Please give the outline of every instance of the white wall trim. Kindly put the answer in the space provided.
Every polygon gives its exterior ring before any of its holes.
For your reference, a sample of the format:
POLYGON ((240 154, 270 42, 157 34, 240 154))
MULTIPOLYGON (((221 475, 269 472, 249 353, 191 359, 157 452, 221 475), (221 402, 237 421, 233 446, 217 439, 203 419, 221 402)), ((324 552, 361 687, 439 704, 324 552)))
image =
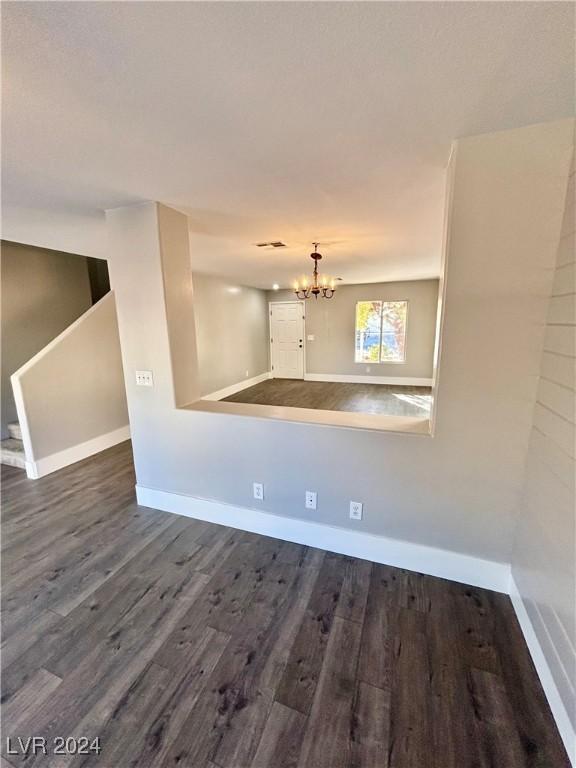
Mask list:
POLYGON ((310 381, 332 382, 353 383, 363 383, 386 384, 409 386, 421 386, 432 387, 434 379, 430 378, 392 376, 361 375, 347 374, 314 374, 306 373, 303 380, 310 381))
POLYGON ((130 426, 127 425, 111 432, 99 436, 46 457, 26 462, 26 471, 29 479, 37 479, 77 462, 126 440, 130 439, 130 426))
POLYGON ((176 493, 136 485, 137 502, 141 505, 251 532, 415 571, 500 592, 507 592, 510 573, 509 565, 437 548, 393 539, 373 534, 270 513, 176 493))
POLYGON ((203 396, 200 398, 203 400, 217 401, 237 393, 245 389, 256 385, 267 379, 271 378, 271 373, 268 371, 254 377, 242 381, 222 389, 203 396))
POLYGON ((572 765, 576 768, 576 732, 563 702, 546 658, 525 605, 514 578, 511 573, 508 591, 519 623, 553 716, 572 765))

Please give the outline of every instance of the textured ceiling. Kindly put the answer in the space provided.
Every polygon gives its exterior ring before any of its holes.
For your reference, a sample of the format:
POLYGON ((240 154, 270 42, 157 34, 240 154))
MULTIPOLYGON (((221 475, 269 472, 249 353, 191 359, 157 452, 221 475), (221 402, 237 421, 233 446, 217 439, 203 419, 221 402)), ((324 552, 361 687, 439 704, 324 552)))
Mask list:
POLYGON ((134 2, 11 2, 3 4, 3 202, 16 205, 78 209, 108 208, 148 199, 159 200, 190 213, 194 267, 265 287, 309 268, 310 240, 322 241, 326 270, 353 282, 430 277, 439 273, 445 169, 452 138, 570 116, 573 106, 573 3, 475 2, 450 3, 134 2), (255 248, 255 242, 282 239, 290 248, 269 250, 255 248))

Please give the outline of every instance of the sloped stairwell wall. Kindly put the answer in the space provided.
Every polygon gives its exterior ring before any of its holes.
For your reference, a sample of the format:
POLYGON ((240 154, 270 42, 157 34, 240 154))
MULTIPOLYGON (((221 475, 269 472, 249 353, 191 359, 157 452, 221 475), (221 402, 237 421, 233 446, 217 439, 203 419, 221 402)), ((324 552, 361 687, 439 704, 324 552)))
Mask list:
POLYGON ((114 293, 110 292, 38 353, 11 377, 26 456, 26 468, 29 477, 35 478, 43 476, 129 438, 130 435, 114 293))

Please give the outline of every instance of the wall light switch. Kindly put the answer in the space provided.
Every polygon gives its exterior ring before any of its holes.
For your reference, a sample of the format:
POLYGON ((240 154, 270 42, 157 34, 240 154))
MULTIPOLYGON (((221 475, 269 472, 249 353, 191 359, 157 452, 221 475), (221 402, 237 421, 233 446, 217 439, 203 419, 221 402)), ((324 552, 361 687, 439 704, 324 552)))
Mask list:
POLYGON ((307 337, 307 341, 311 341, 311 342, 315 341, 315 335, 313 334, 308 334, 307 337))
POLYGON ((308 509, 317 510, 317 493, 310 491, 306 491, 305 498, 305 507, 308 509))
POLYGON ((264 488, 263 484, 259 483, 253 483, 253 495, 255 499, 259 500, 263 500, 264 498, 264 488))
POLYGON ((146 370, 136 370, 135 373, 136 381, 136 385, 140 386, 153 387, 153 375, 152 371, 146 370))
POLYGON ((350 514, 349 512, 350 519, 360 520, 362 519, 363 505, 361 502, 351 501, 350 504, 350 514))

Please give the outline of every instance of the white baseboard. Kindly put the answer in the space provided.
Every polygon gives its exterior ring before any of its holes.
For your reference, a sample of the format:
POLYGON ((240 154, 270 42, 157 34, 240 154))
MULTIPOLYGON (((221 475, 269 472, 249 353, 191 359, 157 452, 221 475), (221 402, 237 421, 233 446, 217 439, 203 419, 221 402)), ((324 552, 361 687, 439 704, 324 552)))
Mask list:
MULTIPOLYGON (((353 383, 391 384, 401 386, 420 386, 433 387, 433 378, 403 377, 341 374, 304 374, 304 381, 353 383)), ((218 401, 255 385, 267 379, 274 377, 272 372, 266 372, 257 376, 247 379, 201 397, 202 400, 218 401)))
POLYGON ((421 386, 432 387, 433 383, 433 379, 429 378, 385 376, 341 374, 314 374, 306 373, 303 380, 310 381, 330 382, 357 383, 388 384, 403 386, 421 386))
POLYGON ((546 657, 544 653, 525 605, 514 579, 510 574, 509 594, 519 623, 556 724, 572 765, 576 768, 576 732, 564 704, 556 684, 546 657))
POLYGON ((127 425, 118 429, 40 459, 26 462, 26 470, 28 478, 37 479, 82 460, 90 456, 113 446, 130 438, 130 427, 127 425))
POLYGON ((213 401, 217 401, 237 393, 245 389, 256 385, 267 379, 271 378, 271 372, 266 372, 259 375, 242 381, 206 395, 203 395, 201 399, 213 401))
POLYGON ((136 485, 138 504, 206 521, 376 562, 411 570, 501 592, 507 592, 510 572, 509 565, 441 549, 388 538, 369 533, 293 518, 176 493, 168 492, 136 485))

